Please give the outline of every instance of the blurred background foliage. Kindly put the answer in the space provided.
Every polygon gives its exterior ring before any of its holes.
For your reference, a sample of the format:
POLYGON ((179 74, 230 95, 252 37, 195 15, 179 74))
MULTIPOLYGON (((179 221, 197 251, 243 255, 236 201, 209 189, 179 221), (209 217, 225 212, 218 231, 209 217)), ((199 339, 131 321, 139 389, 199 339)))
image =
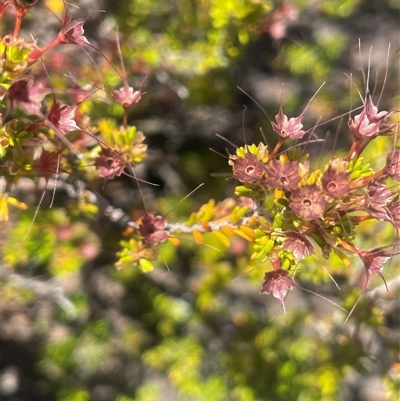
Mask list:
MULTIPOLYGON (((384 268, 385 279, 394 285, 388 294, 379 277, 370 281, 371 292, 359 289, 363 268, 354 261, 312 259, 300 266, 297 278, 304 286, 340 303, 349 311, 363 294, 348 323, 343 325, 344 313, 315 296, 295 289, 288 295, 286 320, 277 299, 258 295, 265 269, 249 262, 245 241, 237 237, 228 249, 215 237, 207 238, 207 245, 199 245, 189 237, 178 248, 169 242, 157 246, 158 262, 155 269, 146 275, 133 267, 118 271, 114 265, 125 227, 103 216, 94 216, 89 197, 73 179, 58 191, 52 209, 47 208, 51 194, 47 196, 29 233, 34 211, 34 197, 43 190, 25 182, 15 189, 33 210, 13 211, 8 222, 2 224, 1 243, 3 269, 0 374, 1 399, 9 401, 205 401, 378 401, 399 399, 400 375, 398 257, 384 268), (340 293, 329 278, 328 271, 341 287, 340 293)), ((304 120, 307 126, 347 113, 354 104, 360 104, 357 88, 363 93, 364 85, 359 68, 371 65, 372 86, 378 98, 388 66, 386 86, 380 104, 382 109, 399 109, 399 73, 398 1, 323 0, 316 2, 301 0, 282 3, 268 0, 142 0, 117 2, 79 1, 73 15, 83 17, 92 13, 84 28, 88 38, 101 52, 71 48, 48 55, 48 71, 55 89, 71 86, 71 76, 81 83, 90 82, 109 91, 123 82, 115 69, 122 71, 115 44, 117 26, 129 84, 147 93, 129 116, 129 122, 144 132, 150 155, 136 173, 159 187, 142 186, 144 199, 133 181, 124 175, 108 183, 92 182, 90 187, 111 204, 138 218, 146 209, 165 213, 175 206, 168 220, 184 220, 210 198, 221 200, 233 194, 234 182, 210 173, 229 173, 227 160, 208 148, 224 154, 233 147, 214 135, 218 132, 236 145, 262 141, 259 127, 272 147, 276 139, 262 110, 237 87, 249 93, 271 117, 275 115, 282 101, 286 115, 297 116, 324 80, 325 86, 313 102, 304 120), (178 204, 179 200, 200 183, 206 183, 195 195, 178 204), (385 57, 391 42, 389 60, 385 57)), ((42 46, 58 29, 63 2, 48 0, 33 8, 23 34, 32 34, 42 46)), ((317 136, 327 138, 322 146, 308 146, 318 163, 344 147, 348 141, 345 116, 314 128, 317 136)), ((389 224, 364 224, 358 234, 364 248, 373 248, 376 244, 391 245, 395 234, 389 224)), ((106 116, 121 122, 122 110, 94 99, 85 103, 85 110, 94 120, 106 116)), ((364 154, 374 164, 383 165, 386 150, 393 146, 393 139, 382 139, 364 154)))

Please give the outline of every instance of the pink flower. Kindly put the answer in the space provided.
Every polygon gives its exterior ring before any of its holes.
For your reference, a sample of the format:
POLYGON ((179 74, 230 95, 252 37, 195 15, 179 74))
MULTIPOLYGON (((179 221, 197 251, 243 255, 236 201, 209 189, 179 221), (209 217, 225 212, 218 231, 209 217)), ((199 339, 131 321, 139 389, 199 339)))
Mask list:
POLYGON ((299 171, 299 163, 291 161, 283 161, 272 159, 265 168, 265 181, 267 185, 271 188, 277 188, 285 190, 292 190, 296 188, 301 178, 299 171))
POLYGON ((95 161, 95 166, 101 177, 107 180, 112 179, 116 176, 121 175, 125 167, 125 163, 121 156, 114 151, 108 148, 103 148, 100 152, 95 161))
POLYGON ((159 242, 163 242, 169 237, 169 232, 165 229, 166 225, 166 221, 165 217, 157 216, 152 215, 154 214, 146 214, 143 218, 141 224, 139 224, 139 231, 146 241, 156 246, 159 242))
POLYGON ((248 184, 256 183, 261 181, 264 176, 265 172, 265 165, 262 161, 258 160, 256 156, 250 153, 246 153, 243 157, 234 156, 230 156, 229 164, 233 167, 233 174, 236 179, 243 183, 248 184))
POLYGON ((51 152, 43 150, 40 157, 36 162, 34 166, 35 171, 41 176, 48 180, 54 175, 59 173, 60 169, 59 170, 60 158, 60 153, 56 152, 51 152))
POLYGON ((33 83, 33 81, 24 78, 14 81, 9 88, 7 93, 12 107, 19 107, 23 109, 26 113, 31 114, 41 115, 42 100, 43 100, 45 96, 51 92, 50 89, 45 89, 41 83, 33 83))
POLYGON ((370 251, 359 251, 360 257, 364 264, 366 270, 367 276, 367 281, 365 287, 368 283, 369 278, 371 273, 380 276, 384 282, 384 283, 388 291, 387 283, 382 273, 383 269, 383 264, 387 262, 393 255, 385 251, 381 248, 376 248, 370 251))
POLYGON ((43 53, 61 44, 74 44, 82 46, 91 45, 83 34, 84 32, 83 26, 86 21, 80 21, 72 20, 70 15, 67 9, 64 14, 61 29, 57 36, 50 42, 41 49, 37 49, 31 52, 28 57, 28 63, 33 64, 41 57, 43 53))
POLYGON ((141 93, 140 91, 136 91, 126 83, 125 83, 123 87, 118 90, 114 90, 112 95, 114 100, 118 103, 125 108, 129 108, 132 104, 134 104, 138 103, 141 99, 141 93))
POLYGON ((388 210, 390 215, 390 221, 395 227, 400 228, 400 203, 399 198, 400 200, 400 195, 397 195, 390 203, 388 206, 388 210))
POLYGON ((84 46, 90 44, 84 35, 84 31, 83 26, 86 21, 80 21, 72 20, 71 16, 67 10, 66 10, 64 14, 62 23, 61 30, 58 35, 58 40, 60 44, 74 44, 84 46))
POLYGON ((299 233, 295 231, 288 231, 284 233, 285 239, 283 243, 283 249, 292 253, 296 260, 296 264, 297 264, 308 255, 314 254, 314 249, 311 243, 306 236, 299 233))
POLYGON ((380 220, 391 221, 391 218, 388 206, 393 197, 392 192, 386 188, 385 184, 377 181, 371 180, 368 185, 368 191, 365 197, 365 208, 366 212, 376 219, 380 220))
POLYGON ((54 99, 54 100, 49 113, 48 120, 57 128, 58 128, 65 133, 71 131, 80 130, 76 123, 74 119, 75 117, 75 112, 78 106, 73 106, 63 105, 59 103, 54 99))
POLYGON ((301 120, 303 116, 303 113, 297 117, 288 119, 288 118, 283 112, 281 106, 279 112, 275 117, 275 122, 271 121, 272 128, 281 138, 286 139, 299 139, 303 137, 306 131, 302 130, 303 124, 302 126, 301 120))
POLYGON ((367 93, 362 112, 354 117, 354 119, 350 118, 348 124, 351 131, 356 139, 373 138, 381 134, 388 133, 394 126, 394 124, 388 125, 384 124, 385 121, 393 112, 382 111, 378 113, 377 108, 372 102, 371 94, 367 93))
POLYGON ((335 199, 339 199, 348 194, 350 190, 350 174, 345 171, 339 171, 330 165, 324 173, 321 181, 324 191, 331 197, 335 199))
POLYGON ((327 204, 327 200, 322 190, 316 185, 312 184, 313 185, 305 185, 300 187, 293 191, 290 197, 291 201, 289 205, 298 217, 307 221, 317 219, 323 217, 325 208, 327 204))
POLYGON ((392 151, 388 153, 386 161, 386 171, 389 176, 397 180, 398 181, 400 181, 400 148, 396 148, 392 150, 392 151))
POLYGON ((281 269, 276 270, 265 273, 263 284, 260 293, 265 293, 270 294, 271 292, 273 296, 281 301, 284 312, 286 315, 286 311, 284 301, 289 290, 293 289, 293 287, 297 285, 291 277, 289 277, 289 271, 281 269))

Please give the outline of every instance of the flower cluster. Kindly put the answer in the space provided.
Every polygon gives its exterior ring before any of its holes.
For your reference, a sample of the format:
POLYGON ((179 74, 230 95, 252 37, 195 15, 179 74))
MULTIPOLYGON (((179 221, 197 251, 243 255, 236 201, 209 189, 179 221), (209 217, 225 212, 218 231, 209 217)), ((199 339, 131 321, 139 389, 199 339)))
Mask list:
MULTIPOLYGON (((355 229, 362 221, 374 219, 387 222, 394 226, 396 234, 400 227, 400 148, 398 144, 387 154, 385 166, 379 171, 373 171, 361 154, 376 137, 393 134, 396 123, 389 120, 395 113, 391 111, 379 111, 367 87, 361 111, 349 118, 348 128, 353 140, 346 157, 334 157, 322 167, 314 169, 300 146, 294 145, 282 150, 287 141, 299 141, 309 132, 303 125, 302 119, 313 97, 300 115, 288 118, 281 106, 270 128, 277 136, 277 144, 272 150, 264 143, 241 146, 229 158, 233 176, 240 184, 235 189, 236 199, 230 198, 218 203, 211 199, 183 223, 169 223, 166 217, 147 212, 135 222, 130 222, 126 232, 130 239, 123 241, 117 268, 138 265, 146 272, 152 268, 151 260, 157 257, 156 247, 167 240, 178 245, 178 235, 192 234, 198 243, 203 243, 206 234, 214 236, 225 246, 230 246, 232 236, 240 236, 252 244, 252 258, 262 263, 270 261, 273 270, 266 272, 261 292, 271 293, 283 303, 288 291, 298 286, 292 274, 305 257, 316 254, 317 246, 326 258, 333 252, 341 256, 344 250, 358 257, 364 265, 367 279, 374 273, 384 280, 383 265, 394 255, 384 248, 360 249, 355 245, 355 229)), ((24 17, 36 2, 25 6, 18 0, 0 1, 0 19, 13 8, 15 20, 14 30, 0 37, 0 165, 7 189, 0 198, 0 221, 8 219, 8 205, 26 209, 26 205, 11 196, 8 191, 21 177, 42 178, 47 182, 61 174, 77 171, 90 182, 108 180, 124 174, 137 179, 132 167, 141 163, 148 153, 144 134, 128 123, 128 111, 141 101, 143 93, 129 86, 118 39, 117 45, 122 71, 116 78, 122 82, 120 87, 105 91, 103 82, 92 82, 81 87, 78 83, 86 80, 70 78, 74 87, 57 91, 33 71, 53 49, 67 45, 96 49, 84 35, 84 21, 74 20, 66 9, 57 35, 41 48, 35 40, 28 41, 19 36, 24 17), (117 105, 122 113, 122 124, 118 125, 112 115, 94 120, 91 113, 101 101, 117 105), (109 93, 107 98, 99 95, 96 91, 109 93)))
MULTIPOLYGON (((110 91, 109 97, 103 100, 108 103, 113 102, 123 108, 125 114, 122 126, 117 127, 113 118, 93 122, 88 113, 99 98, 95 92, 95 84, 80 87, 73 78, 73 88, 65 88, 56 91, 40 77, 44 74, 32 72, 40 70, 41 58, 58 46, 68 45, 82 47, 93 47, 84 35, 84 21, 74 20, 66 8, 63 15, 60 30, 56 36, 41 48, 35 40, 28 41, 19 36, 21 25, 29 10, 36 2, 25 6, 18 0, 0 2, 0 16, 14 12, 15 23, 13 31, 0 37, 0 141, 1 173, 9 187, 18 183, 21 177, 50 179, 78 167, 81 175, 97 176, 107 180, 122 174, 130 174, 130 168, 141 163, 146 154, 145 136, 133 126, 128 126, 126 116, 129 108, 140 101, 141 93, 128 85, 124 74, 120 75, 122 87, 110 91), (32 69, 34 64, 38 64, 38 68, 32 69)), ((1 214, 3 220, 8 219, 8 205, 22 205, 8 193, 2 193, 1 214)))
POLYGON ((399 185, 394 184, 390 179, 400 181, 399 169, 400 148, 395 148, 388 154, 385 167, 380 171, 374 172, 360 155, 370 141, 380 135, 387 135, 393 133, 394 123, 387 123, 387 119, 394 113, 383 111, 379 112, 372 102, 371 96, 368 92, 361 113, 349 119, 349 128, 354 138, 349 154, 342 158, 333 157, 324 167, 312 170, 306 156, 301 156, 300 148, 293 147, 289 150, 278 153, 283 142, 289 139, 298 139, 305 135, 301 121, 301 115, 296 118, 288 118, 280 108, 275 121, 271 121, 272 129, 280 136, 278 144, 271 153, 264 144, 246 146, 238 148, 235 155, 230 155, 229 163, 232 167, 234 178, 241 183, 236 188, 236 195, 252 198, 256 203, 254 211, 258 217, 252 220, 255 237, 253 248, 253 258, 262 261, 270 260, 273 270, 265 274, 262 292, 271 293, 283 303, 288 291, 297 285, 289 275, 306 256, 315 253, 314 247, 319 246, 326 258, 332 251, 341 254, 340 249, 348 251, 360 258, 364 265, 368 278, 372 273, 382 277, 383 264, 391 258, 392 254, 382 248, 370 250, 358 249, 354 244, 354 229, 362 221, 372 219, 390 222, 397 231, 400 227, 399 220, 399 185))

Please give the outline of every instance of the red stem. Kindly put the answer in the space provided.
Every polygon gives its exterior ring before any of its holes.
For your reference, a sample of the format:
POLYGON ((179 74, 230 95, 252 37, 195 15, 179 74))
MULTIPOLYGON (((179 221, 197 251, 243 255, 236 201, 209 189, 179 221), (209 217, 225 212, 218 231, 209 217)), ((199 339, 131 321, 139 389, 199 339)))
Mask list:
POLYGON ((19 34, 20 29, 22 21, 22 17, 17 15, 16 21, 13 34, 13 37, 16 38, 19 34))
POLYGON ((341 241, 338 245, 338 246, 355 254, 359 255, 359 252, 357 248, 353 245, 345 241, 341 241))
POLYGON ((361 146, 362 140, 358 139, 354 139, 347 155, 345 159, 346 160, 348 161, 357 158, 359 154, 359 150, 361 146))
POLYGON ((62 43, 62 41, 58 38, 60 37, 57 37, 50 42, 41 49, 35 50, 30 54, 28 58, 28 62, 33 64, 35 62, 48 50, 62 43), (33 55, 34 53, 34 57, 33 55))
POLYGON ((285 139, 281 137, 280 137, 278 142, 273 150, 271 154, 271 157, 275 157, 281 146, 285 139))
POLYGON ((128 109, 124 108, 123 122, 122 124, 125 129, 127 126, 127 110, 128 109))

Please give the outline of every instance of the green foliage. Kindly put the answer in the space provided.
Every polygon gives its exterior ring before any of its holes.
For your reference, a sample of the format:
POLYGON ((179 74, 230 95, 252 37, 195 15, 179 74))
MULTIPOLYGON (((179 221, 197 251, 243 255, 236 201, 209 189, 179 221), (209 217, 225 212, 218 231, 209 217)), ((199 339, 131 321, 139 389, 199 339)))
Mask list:
POLYGON ((265 14, 272 10, 273 6, 271 1, 257 2, 246 2, 241 0, 192 2, 180 1, 167 3, 161 0, 148 0, 139 2, 132 1, 124 2, 120 9, 120 16, 117 20, 123 31, 135 33, 125 37, 126 42, 131 51, 130 58, 143 60, 154 67, 162 64, 181 73, 201 75, 211 69, 228 66, 231 61, 239 56, 244 45, 254 36, 258 26, 265 14))
POLYGON ((90 399, 90 395, 88 391, 77 388, 73 389, 72 387, 72 389, 64 390, 60 391, 57 401, 89 401, 90 399))
POLYGON ((157 369, 168 369, 170 379, 173 385, 177 387, 181 395, 196 400, 208 399, 218 401, 224 399, 226 389, 224 387, 219 377, 210 377, 203 381, 201 377, 200 370, 202 355, 202 348, 196 338, 188 338, 184 339, 173 339, 166 341, 161 345, 152 349, 144 355, 145 362, 150 366, 157 369))
POLYGON ((101 135, 104 140, 104 144, 110 147, 122 157, 125 162, 133 165, 141 163, 147 155, 146 153, 147 145, 142 143, 145 138, 142 132, 138 131, 136 127, 123 127, 115 128, 115 120, 109 120, 103 119, 98 122, 98 128, 101 135))
POLYGON ((22 74, 28 68, 28 57, 36 45, 32 42, 27 42, 21 38, 16 38, 9 35, 5 35, 0 43, 0 85, 8 89, 10 80, 22 74))
POLYGON ((330 15, 340 17, 342 18, 347 17, 351 14, 360 2, 360 0, 351 0, 341 1, 339 0, 329 1, 326 0, 321 2, 322 7, 323 11, 330 15))
POLYGON ((43 215, 39 215, 36 223, 31 227, 33 215, 29 213, 24 214, 21 218, 18 225, 11 229, 7 240, 4 244, 3 255, 3 261, 7 266, 14 267, 19 267, 23 265, 29 265, 33 268, 39 266, 45 266, 46 273, 52 276, 70 274, 78 270, 84 259, 85 247, 97 249, 98 241, 94 233, 87 235, 88 227, 84 222, 76 222, 76 224, 70 225, 71 224, 63 209, 55 209, 43 215), (24 238, 29 235, 30 240, 25 242, 25 246, 21 247, 21 238, 24 238), (59 241, 59 237, 67 239, 59 241))

